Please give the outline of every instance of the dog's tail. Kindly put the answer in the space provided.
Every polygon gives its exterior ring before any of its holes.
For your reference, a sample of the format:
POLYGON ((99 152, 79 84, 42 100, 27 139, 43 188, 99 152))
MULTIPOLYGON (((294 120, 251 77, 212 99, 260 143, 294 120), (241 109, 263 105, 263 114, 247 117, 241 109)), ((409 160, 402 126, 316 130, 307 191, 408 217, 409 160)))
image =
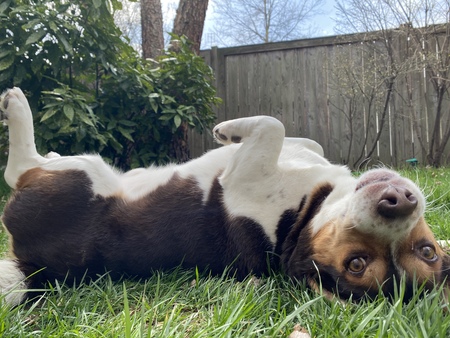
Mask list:
POLYGON ((23 271, 21 270, 19 261, 14 260, 0 260, 0 304, 5 303, 10 306, 16 306, 23 302, 27 298, 28 283, 27 279, 23 271))

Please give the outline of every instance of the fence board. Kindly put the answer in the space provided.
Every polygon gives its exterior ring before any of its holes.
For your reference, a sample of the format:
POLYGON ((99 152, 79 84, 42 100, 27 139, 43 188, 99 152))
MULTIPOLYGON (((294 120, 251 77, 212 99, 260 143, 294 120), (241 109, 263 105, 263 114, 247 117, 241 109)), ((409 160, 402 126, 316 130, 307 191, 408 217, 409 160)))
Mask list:
POLYGON ((292 136, 308 137, 307 132, 308 128, 306 124, 307 122, 304 112, 305 112, 305 89, 304 68, 305 58, 304 54, 305 50, 301 49, 294 52, 294 71, 292 75, 293 80, 293 84, 295 89, 293 109, 295 115, 293 117, 293 132, 292 136))
MULTIPOLYGON (((215 48, 201 53, 215 72, 217 93, 225 102, 215 110, 218 122, 229 119, 260 114, 269 114, 279 119, 285 126, 287 136, 308 137, 319 142, 323 146, 326 157, 335 162, 358 166, 367 153, 376 140, 386 92, 379 94, 373 102, 361 93, 343 93, 343 86, 364 85, 364 81, 377 81, 382 89, 383 76, 388 72, 386 61, 379 56, 384 44, 372 41, 365 35, 353 35, 338 38, 333 37, 229 48, 215 48), (344 81, 338 71, 352 62, 353 84, 350 77, 344 81), (373 69, 371 75, 366 72, 373 69)), ((416 65, 396 79, 395 89, 390 102, 390 115, 386 118, 376 150, 371 157, 371 163, 382 162, 387 165, 397 166, 405 164, 406 159, 416 157, 421 164, 425 163, 436 112, 436 97, 430 81, 430 74, 425 74, 418 58, 416 65)), ((210 133, 201 136, 190 133, 191 156, 198 156, 214 145, 210 133)), ((397 35, 394 47, 395 57, 410 59, 413 66, 414 55, 405 36, 397 35)), ((441 128, 450 122, 450 114, 445 113, 441 128)), ((445 163, 450 163, 450 144, 446 148, 445 163)), ((444 112, 450 110, 450 97, 444 101, 444 112)))

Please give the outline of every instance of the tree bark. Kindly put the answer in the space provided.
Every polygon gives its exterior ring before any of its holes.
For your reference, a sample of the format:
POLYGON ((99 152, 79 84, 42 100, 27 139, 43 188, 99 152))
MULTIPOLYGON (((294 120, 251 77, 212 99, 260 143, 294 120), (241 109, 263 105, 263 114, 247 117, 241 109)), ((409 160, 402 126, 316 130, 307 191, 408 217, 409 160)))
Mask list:
POLYGON ((173 26, 173 33, 179 36, 184 35, 193 43, 192 50, 197 54, 199 54, 206 13, 208 5, 208 0, 180 0, 173 26))
POLYGON ((176 159, 178 163, 182 163, 186 162, 190 160, 190 151, 188 141, 188 134, 189 128, 187 123, 183 122, 180 126, 177 131, 173 136, 169 151, 169 156, 176 159))
POLYGON ((143 58, 154 58, 161 54, 164 47, 163 28, 163 22, 161 4, 160 0, 141 0, 141 17, 142 39, 142 44, 143 58))
MULTIPOLYGON (((180 0, 177 10, 172 32, 178 36, 185 35, 190 42, 192 42, 192 51, 198 55, 200 51, 200 47, 208 3, 208 0, 180 0)), ((188 142, 188 134, 189 128, 186 122, 183 122, 173 137, 171 148, 169 152, 171 156, 176 158, 180 163, 188 161, 190 158, 190 154, 188 142)))

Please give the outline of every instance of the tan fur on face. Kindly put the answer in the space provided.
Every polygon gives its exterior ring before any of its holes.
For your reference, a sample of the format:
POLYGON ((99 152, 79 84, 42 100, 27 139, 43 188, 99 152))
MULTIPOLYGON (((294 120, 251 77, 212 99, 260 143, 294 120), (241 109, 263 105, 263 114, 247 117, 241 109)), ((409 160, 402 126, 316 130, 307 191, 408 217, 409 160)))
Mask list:
POLYGON ((388 261, 389 246, 380 239, 374 238, 360 232, 354 227, 341 228, 330 222, 317 233, 312 240, 313 250, 313 259, 321 264, 333 267, 337 271, 350 282, 355 285, 360 286, 366 289, 377 288, 384 281, 388 267, 387 259, 388 261), (346 264, 350 258, 365 257, 367 265, 365 272, 361 275, 356 275, 347 271, 346 264))
POLYGON ((322 266, 328 266, 334 268, 342 278, 353 285, 369 290, 374 290, 392 276, 388 275, 389 266, 394 266, 396 271, 400 274, 405 273, 408 280, 416 279, 420 284, 426 281, 442 281, 441 273, 443 265, 443 258, 446 254, 439 246, 426 222, 421 218, 417 224, 404 240, 397 242, 389 242, 384 238, 379 238, 360 231, 355 227, 339 225, 334 222, 329 222, 312 238, 313 260, 322 266), (347 264, 352 258, 363 257, 367 264, 365 271, 359 275, 347 271, 347 264), (437 257, 436 261, 431 262, 421 257, 419 249, 425 245, 434 247, 437 257))
POLYGON ((442 266, 443 262, 442 258, 447 254, 440 248, 433 235, 429 227, 422 218, 404 241, 400 242, 396 254, 398 263, 405 271, 407 275, 411 277, 415 275, 419 283, 429 280, 433 281, 435 279, 439 281, 441 276, 442 266), (433 263, 422 258, 421 257, 419 250, 422 245, 429 245, 434 247, 437 257, 437 258, 433 263))

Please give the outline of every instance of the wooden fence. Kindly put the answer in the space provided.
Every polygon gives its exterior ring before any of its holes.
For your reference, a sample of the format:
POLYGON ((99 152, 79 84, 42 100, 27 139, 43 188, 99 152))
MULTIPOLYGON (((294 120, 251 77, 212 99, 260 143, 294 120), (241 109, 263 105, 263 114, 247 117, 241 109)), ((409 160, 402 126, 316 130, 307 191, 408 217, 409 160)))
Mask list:
MULTIPOLYGON (((372 45, 377 43, 369 39, 363 42, 359 34, 345 37, 331 37, 230 48, 214 48, 200 53, 215 72, 217 93, 224 103, 217 109, 217 122, 235 118, 263 114, 274 116, 284 123, 287 136, 312 138, 323 146, 326 157, 336 163, 357 167, 369 162, 398 167, 406 164, 407 159, 417 158, 420 164, 426 164, 426 155, 431 135, 431 127, 434 122, 436 99, 426 74, 420 67, 405 72, 396 78, 384 119, 383 112, 387 92, 386 88, 370 97, 369 89, 362 95, 355 87, 364 86, 364 81, 376 81, 380 70, 370 72, 370 67, 382 67, 387 65, 374 65, 377 61, 376 49, 372 45), (370 49, 360 49, 363 43, 372 44, 370 49), (339 67, 351 64, 351 72, 339 67), (368 157, 373 146, 374 152, 368 157)), ((195 157, 216 146, 210 133, 199 135, 192 133, 190 137, 191 156, 195 157)), ((450 123, 449 100, 447 95, 443 105, 444 118, 442 122, 443 127, 450 123)), ((396 53, 408 52, 404 42, 399 39, 396 53)), ((442 164, 450 164, 450 150, 448 146, 442 164)))

